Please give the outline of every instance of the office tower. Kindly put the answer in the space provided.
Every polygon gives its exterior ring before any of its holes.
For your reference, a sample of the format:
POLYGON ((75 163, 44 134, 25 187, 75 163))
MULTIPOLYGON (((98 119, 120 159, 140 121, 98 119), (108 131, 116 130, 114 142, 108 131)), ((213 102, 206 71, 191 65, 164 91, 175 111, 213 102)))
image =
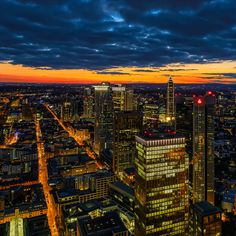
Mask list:
POLYGON ((214 166, 214 127, 215 109, 216 99, 214 94, 210 91, 209 90, 205 96, 206 106, 206 115, 205 119, 206 121, 206 157, 207 163, 206 161, 207 167, 206 166, 207 173, 206 171, 207 183, 207 196, 206 200, 212 204, 214 205, 215 200, 214 193, 214 179, 215 175, 214 166))
POLYGON ((192 236, 203 236, 201 235, 208 236, 221 236, 222 234, 221 212, 220 209, 219 209, 208 202, 206 201, 201 201, 191 205, 190 210, 190 216, 189 235, 192 236))
POLYGON ((192 126, 193 122, 193 114, 192 116, 193 110, 193 101, 192 96, 190 97, 177 96, 175 100, 176 100, 176 115, 175 113, 176 121, 176 132, 179 134, 183 134, 186 139, 186 152, 190 155, 188 156, 192 156, 193 147, 192 146, 192 134, 193 130, 192 126))
POLYGON ((196 203, 194 202, 204 201, 206 198, 206 185, 205 187, 206 177, 205 175, 206 171, 206 165, 205 150, 206 146, 205 145, 206 141, 205 132, 205 101, 203 97, 194 97, 193 110, 193 202, 196 203))
POLYGON ((94 86, 95 92, 95 120, 94 141, 94 149, 96 153, 100 155, 100 154, 103 150, 107 148, 111 148, 112 144, 113 122, 113 108, 112 93, 111 88, 109 83, 104 82, 99 85, 94 86))
POLYGON ((158 105, 154 104, 145 104, 143 108, 143 123, 145 130, 150 130, 157 129, 158 127, 159 113, 159 109, 160 109, 158 105))
POLYGON ((132 89, 127 87, 127 86, 122 85, 112 86, 112 95, 113 99, 114 111, 123 111, 136 110, 136 103, 134 94, 132 89))
POLYGON ((122 111, 120 112, 116 112, 114 116, 114 124, 113 147, 113 161, 112 168, 118 177, 122 179, 124 169, 130 167, 134 166, 134 158, 136 155, 135 141, 135 137, 142 129, 142 114, 137 111, 122 111))
POLYGON ((170 122, 175 119, 175 109, 174 92, 174 83, 171 77, 170 77, 168 81, 167 88, 167 96, 166 113, 166 119, 169 123, 170 122))
POLYGON ((79 120, 82 113, 81 108, 82 106, 81 101, 77 100, 73 101, 72 102, 72 120, 77 121, 79 120))
POLYGON ((135 217, 135 236, 156 235, 183 235, 187 232, 188 224, 188 168, 189 164, 188 157, 185 150, 185 138, 173 133, 156 134, 150 133, 145 133, 142 135, 136 136, 136 146, 138 154, 135 160, 136 171, 135 196, 136 200, 135 217))
POLYGON ((194 97, 193 112, 193 179, 193 203, 206 200, 213 204, 214 204, 214 146, 214 115, 215 99, 214 94, 210 93, 205 96, 206 97, 196 96, 194 97))
POLYGON ((71 102, 65 101, 67 102, 64 102, 61 108, 61 119, 64 121, 62 122, 67 122, 71 121, 72 115, 72 107, 71 102))
POLYGON ((94 116, 94 98, 93 89, 89 87, 88 87, 84 89, 83 104, 83 117, 86 118, 93 118, 94 116))

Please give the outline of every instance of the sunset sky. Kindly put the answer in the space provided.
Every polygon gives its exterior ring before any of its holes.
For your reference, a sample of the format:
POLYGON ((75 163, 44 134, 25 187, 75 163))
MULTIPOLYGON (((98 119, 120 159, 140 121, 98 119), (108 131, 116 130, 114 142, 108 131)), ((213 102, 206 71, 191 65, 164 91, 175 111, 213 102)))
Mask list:
POLYGON ((145 82, 156 83, 166 82, 168 77, 172 75, 176 83, 236 83, 236 1, 232 0, 175 0, 141 1, 135 0, 0 0, 0 7, 1 11, 0 18, 0 82, 75 83, 96 83, 102 81, 107 81, 121 83, 145 82))

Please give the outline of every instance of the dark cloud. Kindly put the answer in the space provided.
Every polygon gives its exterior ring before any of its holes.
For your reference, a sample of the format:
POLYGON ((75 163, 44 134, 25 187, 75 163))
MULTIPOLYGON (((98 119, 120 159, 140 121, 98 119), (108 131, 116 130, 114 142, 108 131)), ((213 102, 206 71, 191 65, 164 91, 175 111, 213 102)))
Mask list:
POLYGON ((112 71, 99 71, 95 73, 99 74, 103 74, 118 75, 129 75, 131 74, 126 72, 112 71))
POLYGON ((217 76, 218 80, 220 78, 235 79, 236 79, 236 73, 202 73, 208 76, 205 77, 203 78, 212 79, 210 78, 215 79, 217 76))
POLYGON ((101 70, 122 66, 157 67, 172 63, 197 63, 205 63, 222 60, 236 60, 236 0, 182 0, 178 1, 168 0, 148 1, 126 0, 10 0, 0 0, 0 6, 1 11, 0 18, 0 61, 10 61, 14 64, 21 64, 25 66, 53 68, 57 69, 68 68, 77 68, 101 70))
POLYGON ((174 69, 170 68, 171 69, 162 69, 159 71, 168 71, 172 72, 183 71, 195 71, 199 69, 193 68, 185 68, 187 69, 183 68, 178 68, 174 69))
POLYGON ((149 72, 147 73, 152 72, 159 72, 159 70, 147 69, 136 69, 132 71, 137 72, 149 72))

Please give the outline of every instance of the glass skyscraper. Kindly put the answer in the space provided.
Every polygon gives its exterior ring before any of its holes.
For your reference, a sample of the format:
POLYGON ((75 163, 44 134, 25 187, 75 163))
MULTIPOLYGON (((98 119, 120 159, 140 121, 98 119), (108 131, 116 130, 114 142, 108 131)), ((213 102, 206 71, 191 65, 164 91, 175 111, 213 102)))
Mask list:
POLYGON ((194 96, 193 115, 193 203, 206 200, 213 204, 214 204, 214 125, 215 103, 215 96, 212 92, 208 92, 204 97, 200 96, 194 96))
POLYGON ((107 148, 111 148, 112 144, 113 124, 113 104, 111 87, 109 83, 105 82, 104 82, 99 85, 94 86, 95 92, 94 90, 95 96, 95 119, 94 140, 94 149, 97 154, 100 154, 103 150, 107 148))
POLYGON ((136 136, 136 146, 138 154, 135 160, 136 171, 135 196, 136 201, 135 214, 135 236, 156 235, 181 235, 186 233, 188 228, 188 209, 189 205, 188 200, 188 172, 189 160, 185 150, 185 138, 173 133, 156 134, 150 133, 145 133, 142 135, 136 136))

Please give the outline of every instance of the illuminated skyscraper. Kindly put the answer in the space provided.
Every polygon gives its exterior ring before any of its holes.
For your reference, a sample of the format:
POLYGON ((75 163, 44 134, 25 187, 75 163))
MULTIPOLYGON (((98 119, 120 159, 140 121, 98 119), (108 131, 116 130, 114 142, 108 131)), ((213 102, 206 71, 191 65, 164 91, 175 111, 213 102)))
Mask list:
POLYGON ((112 93, 111 88, 109 83, 104 82, 99 85, 94 86, 95 92, 95 120, 94 141, 94 149, 97 154, 100 154, 102 150, 107 148, 111 148, 112 144, 113 122, 113 108, 112 93))
POLYGON ((214 205, 215 200, 214 197, 214 179, 215 175, 214 166, 214 131, 215 131, 214 127, 215 107, 216 102, 215 95, 210 91, 209 90, 205 96, 206 106, 206 148, 207 168, 207 174, 206 172, 207 180, 207 196, 206 200, 212 204, 214 205))
POLYGON ((175 119, 175 109, 174 92, 174 83, 171 77, 170 77, 168 81, 167 88, 167 96, 166 113, 166 117, 167 121, 170 121, 175 119))
POLYGON ((188 224, 188 168, 189 164, 188 157, 185 150, 185 138, 179 135, 167 133, 160 134, 145 133, 147 134, 136 136, 136 146, 138 154, 135 160, 136 173, 135 194, 136 203, 135 214, 135 236, 156 235, 183 235, 187 232, 188 224))
POLYGON ((206 200, 213 204, 214 204, 214 153, 213 149, 214 141, 214 118, 215 100, 215 96, 211 92, 207 92, 209 93, 204 97, 199 96, 194 98, 193 109, 193 179, 193 203, 206 200))
POLYGON ((71 102, 65 101, 67 102, 64 102, 61 108, 61 117, 64 122, 68 122, 71 121, 72 115, 72 106, 71 102))
POLYGON ((83 117, 86 118, 93 118, 94 116, 94 102, 93 89, 89 87, 88 87, 84 89, 83 107, 83 117))
POLYGON ((205 139, 205 102, 203 97, 194 97, 193 112, 193 202, 196 203, 194 202, 204 201, 205 199, 206 194, 205 189, 206 191, 205 182, 206 178, 205 176, 206 168, 205 147, 206 140, 205 139))
POLYGON ((112 166, 113 170, 119 178, 122 178, 124 168, 133 167, 134 165, 134 159, 136 155, 135 139, 135 135, 139 134, 142 129, 142 114, 137 111, 122 111, 115 113, 114 122, 114 126, 113 149, 113 164, 112 166))
POLYGON ((128 86, 121 85, 117 85, 119 86, 113 86, 112 89, 113 102, 114 106, 114 111, 125 111, 136 110, 136 106, 135 97, 132 89, 127 87, 128 86))

